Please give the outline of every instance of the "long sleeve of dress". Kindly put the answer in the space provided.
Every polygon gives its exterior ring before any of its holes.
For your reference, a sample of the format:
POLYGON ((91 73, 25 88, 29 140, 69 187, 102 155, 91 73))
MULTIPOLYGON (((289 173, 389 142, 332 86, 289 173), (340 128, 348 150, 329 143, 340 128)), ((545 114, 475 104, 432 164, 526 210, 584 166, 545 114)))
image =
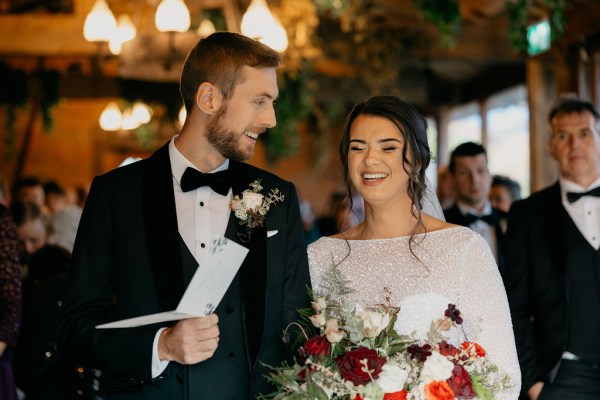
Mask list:
POLYGON ((510 375, 512 388, 497 395, 496 399, 518 399, 521 383, 521 378, 507 297, 503 283, 490 248, 480 236, 473 236, 472 241, 468 245, 465 253, 464 266, 461 271, 461 281, 463 285, 458 306, 464 319, 463 328, 468 340, 476 342, 485 349, 490 360, 499 367, 501 373, 506 373, 510 375))
POLYGON ((13 347, 16 343, 20 325, 22 299, 21 280, 21 266, 18 254, 18 243, 15 224, 7 208, 0 205, 0 340, 13 347))

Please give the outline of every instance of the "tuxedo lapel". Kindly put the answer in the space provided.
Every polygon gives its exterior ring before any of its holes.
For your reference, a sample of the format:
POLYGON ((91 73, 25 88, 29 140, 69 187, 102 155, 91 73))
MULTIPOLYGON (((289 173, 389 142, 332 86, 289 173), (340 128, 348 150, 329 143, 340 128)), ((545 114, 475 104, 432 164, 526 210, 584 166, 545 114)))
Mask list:
POLYGON ((183 272, 182 271, 178 229, 171 168, 167 143, 146 160, 143 176, 143 210, 146 238, 146 247, 157 294, 157 300, 161 311, 175 310, 184 292, 183 272))
MULTIPOLYGON (((252 363, 256 360, 261 344, 264 329, 266 301, 267 260, 266 229, 264 225, 250 229, 246 225, 242 226, 239 219, 231 211, 225 237, 249 249, 248 253, 240 269, 239 275, 242 283, 242 297, 244 308, 245 331, 250 358, 252 363)), ((232 185, 232 196, 241 196, 243 191, 250 189, 250 184, 253 180, 244 164, 230 160, 230 168, 234 177, 232 185)))

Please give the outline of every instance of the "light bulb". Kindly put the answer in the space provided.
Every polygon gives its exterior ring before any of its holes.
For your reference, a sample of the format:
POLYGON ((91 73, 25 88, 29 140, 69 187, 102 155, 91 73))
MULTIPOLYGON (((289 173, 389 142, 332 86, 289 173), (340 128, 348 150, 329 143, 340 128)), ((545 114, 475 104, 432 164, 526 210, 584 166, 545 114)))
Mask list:
POLYGON ((101 128, 106 131, 117 131, 122 128, 123 120, 123 116, 116 102, 110 102, 103 111, 100 117, 99 122, 101 128))
POLYGON ((185 32, 189 29, 191 21, 190 20, 190 13, 183 0, 162 0, 157 9, 155 16, 155 22, 157 29, 161 32, 185 32))
POLYGON ((84 24, 84 38, 90 42, 98 42, 103 41, 108 42, 113 36, 117 26, 116 21, 112 13, 105 0, 96 0, 92 9, 86 17, 84 24))

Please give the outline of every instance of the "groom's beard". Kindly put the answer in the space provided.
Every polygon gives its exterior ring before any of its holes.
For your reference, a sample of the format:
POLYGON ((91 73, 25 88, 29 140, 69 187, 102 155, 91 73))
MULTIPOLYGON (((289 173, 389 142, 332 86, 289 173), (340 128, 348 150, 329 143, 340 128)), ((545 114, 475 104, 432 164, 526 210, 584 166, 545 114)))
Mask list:
POLYGON ((209 142, 223 157, 241 162, 250 158, 253 154, 246 154, 240 149, 239 140, 241 134, 239 134, 227 128, 224 123, 225 117, 228 107, 226 101, 210 121, 207 127, 207 138, 209 142))

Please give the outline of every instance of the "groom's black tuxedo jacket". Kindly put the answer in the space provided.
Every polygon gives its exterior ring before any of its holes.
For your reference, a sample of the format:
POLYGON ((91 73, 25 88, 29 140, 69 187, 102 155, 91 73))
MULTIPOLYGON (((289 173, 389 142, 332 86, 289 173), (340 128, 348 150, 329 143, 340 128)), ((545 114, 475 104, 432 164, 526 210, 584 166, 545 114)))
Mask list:
POLYGON ((308 266, 294 185, 258 168, 230 160, 230 168, 234 172, 233 195, 240 195, 255 180, 260 179, 264 194, 277 187, 285 197, 284 202, 273 205, 268 212, 264 227, 253 228, 249 243, 242 240, 245 228, 239 225, 239 221, 232 212, 224 236, 250 249, 235 279, 216 311, 219 317, 220 341, 215 355, 207 361, 188 366, 172 362, 158 378, 151 378, 151 361, 153 341, 158 329, 171 323, 122 329, 94 329, 100 323, 175 309, 197 266, 178 232, 172 177, 167 144, 147 159, 114 170, 94 179, 85 206, 75 244, 69 292, 63 306, 58 330, 59 344, 66 353, 74 355, 87 365, 104 371, 108 376, 108 389, 112 399, 123 396, 129 399, 174 399, 245 398, 271 390, 263 376, 267 371, 263 364, 275 366, 283 359, 286 351, 280 337, 287 324, 298 318, 297 309, 309 306, 307 287, 309 283, 308 266), (276 231, 275 235, 267 238, 267 231, 276 231))
MULTIPOLYGON (((559 184, 558 183, 531 195, 529 198, 513 203, 509 215, 505 252, 506 271, 504 277, 511 313, 522 377, 522 392, 525 393, 536 381, 547 381, 550 373, 560 360, 566 344, 567 334, 567 319, 566 315, 567 299, 566 265, 567 261, 567 231, 566 224, 569 217, 562 204, 559 184)), ((600 283, 600 270, 597 277, 600 283)))

